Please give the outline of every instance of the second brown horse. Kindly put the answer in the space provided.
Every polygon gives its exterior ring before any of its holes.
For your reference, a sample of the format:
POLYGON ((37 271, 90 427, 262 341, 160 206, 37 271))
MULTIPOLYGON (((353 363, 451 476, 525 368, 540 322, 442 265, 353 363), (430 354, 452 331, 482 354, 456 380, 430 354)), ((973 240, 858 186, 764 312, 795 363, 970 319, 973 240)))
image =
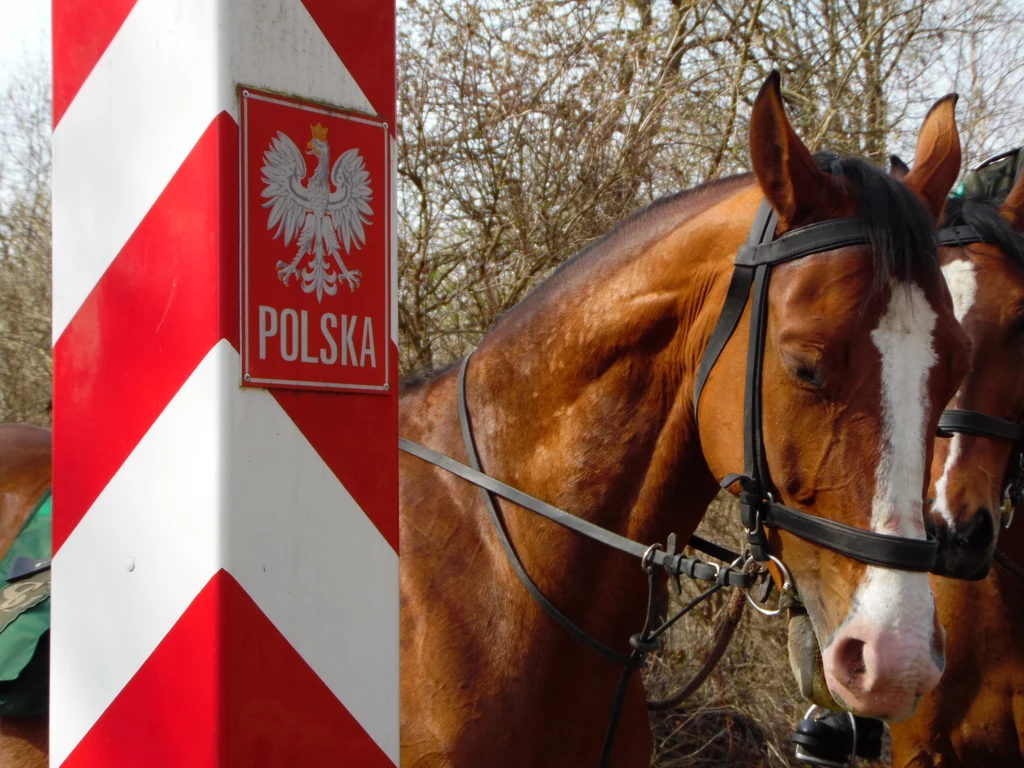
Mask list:
MULTIPOLYGON (((906 723, 892 726, 894 768, 950 768, 956 766, 1024 766, 1024 582, 1013 565, 1024 566, 1024 520, 1020 519, 999 536, 1004 493, 1018 467, 1020 445, 1007 440, 972 434, 955 434, 948 440, 938 442, 932 467, 934 504, 931 510, 932 525, 941 535, 946 570, 955 575, 974 578, 985 572, 997 546, 1010 566, 994 565, 980 581, 955 581, 937 576, 932 579, 938 613, 946 631, 947 665, 938 687, 923 699, 916 715, 906 723)), ((1001 206, 978 200, 950 201, 942 226, 970 225, 984 241, 941 248, 942 269, 949 285, 957 316, 973 342, 972 369, 950 407, 989 415, 1019 424, 1024 414, 1024 178, 1022 174, 1001 206)))

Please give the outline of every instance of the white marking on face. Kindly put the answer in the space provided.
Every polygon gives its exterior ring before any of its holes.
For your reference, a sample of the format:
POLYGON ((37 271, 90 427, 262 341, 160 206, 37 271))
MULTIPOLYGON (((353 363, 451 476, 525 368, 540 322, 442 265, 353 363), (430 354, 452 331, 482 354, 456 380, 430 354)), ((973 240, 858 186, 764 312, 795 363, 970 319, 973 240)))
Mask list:
MULTIPOLYGON (((976 267, 970 260, 957 260, 943 266, 942 271, 947 283, 951 296, 956 319, 961 325, 973 306, 977 291, 976 267)), ((949 440, 948 452, 943 467, 942 475, 936 483, 936 496, 934 509, 939 513, 951 529, 956 528, 948 497, 948 485, 950 473, 961 456, 963 437, 962 433, 954 433, 949 440)), ((952 404, 960 398, 959 391, 952 404)))
MULTIPOLYGON (((927 385, 931 370, 937 360, 933 344, 933 332, 937 317, 918 285, 894 285, 887 310, 870 336, 881 356, 881 394, 882 430, 879 462, 876 469, 871 521, 871 531, 919 539, 925 538, 922 495, 926 466, 927 385)), ((934 613, 934 603, 927 575, 868 566, 865 577, 855 593, 848 620, 856 617, 877 629, 893 629, 922 643, 930 643, 934 613)))

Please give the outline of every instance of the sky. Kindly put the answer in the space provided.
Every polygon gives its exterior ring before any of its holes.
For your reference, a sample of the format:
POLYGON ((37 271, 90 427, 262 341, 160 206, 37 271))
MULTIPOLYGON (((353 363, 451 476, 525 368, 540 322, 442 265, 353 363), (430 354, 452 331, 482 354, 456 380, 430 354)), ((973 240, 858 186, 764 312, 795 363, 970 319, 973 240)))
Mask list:
POLYGON ((0 84, 6 84, 14 73, 27 62, 49 61, 50 53, 51 0, 0 0, 0 18, 3 22, 0 26, 0 84))

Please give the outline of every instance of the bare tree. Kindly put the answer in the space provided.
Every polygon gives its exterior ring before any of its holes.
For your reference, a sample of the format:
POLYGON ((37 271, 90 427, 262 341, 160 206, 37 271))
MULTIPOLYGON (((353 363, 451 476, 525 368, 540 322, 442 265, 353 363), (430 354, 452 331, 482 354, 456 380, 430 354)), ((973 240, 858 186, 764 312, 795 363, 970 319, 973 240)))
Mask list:
POLYGON ((48 63, 23 68, 3 94, 0 110, 0 421, 17 421, 49 426, 51 422, 51 219, 50 92, 48 63))
POLYGON ((772 66, 783 70, 784 92, 797 128, 815 149, 830 149, 883 162, 889 151, 911 148, 926 105, 958 85, 967 89, 960 111, 970 158, 1005 139, 1010 116, 1017 114, 1024 56, 1011 42, 1019 39, 1020 13, 1008 0, 984 0, 971 6, 949 0, 587 0, 404 0, 399 7, 400 134, 399 159, 401 364, 405 372, 429 370, 464 354, 496 320, 554 268, 632 211, 655 198, 747 167, 747 118, 753 96, 772 66))

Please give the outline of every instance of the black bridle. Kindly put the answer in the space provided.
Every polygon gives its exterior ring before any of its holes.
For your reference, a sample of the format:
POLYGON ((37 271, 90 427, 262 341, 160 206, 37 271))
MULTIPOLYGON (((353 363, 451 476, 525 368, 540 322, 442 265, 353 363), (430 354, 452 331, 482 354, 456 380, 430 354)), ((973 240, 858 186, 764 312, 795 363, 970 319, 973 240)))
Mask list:
POLYGON ((724 489, 738 482, 741 489, 739 497, 742 524, 747 534, 751 555, 761 563, 770 558, 770 548, 765 528, 777 528, 865 564, 908 571, 928 571, 935 566, 938 542, 930 535, 922 540, 872 532, 815 516, 775 502, 764 449, 762 426, 762 380, 766 335, 769 282, 772 268, 791 260, 839 248, 869 243, 861 223, 855 219, 832 220, 793 230, 776 239, 777 214, 765 200, 760 207, 747 242, 739 251, 724 306, 698 369, 694 392, 694 412, 698 412, 699 400, 707 379, 726 344, 738 325, 753 287, 750 336, 748 346, 744 411, 744 473, 729 474, 720 482, 724 489))
MULTIPOLYGON (((1010 510, 1024 506, 1024 424, 970 410, 948 409, 941 414, 938 426, 938 437, 952 437, 955 432, 1011 442, 1013 446, 1006 479, 1007 485, 1004 491, 1004 503, 1008 505, 1010 510)), ((970 224, 940 229, 937 234, 939 245, 962 247, 973 244, 997 244, 984 237, 970 224)))
MULTIPOLYGON (((737 325, 753 288, 753 307, 748 352, 744 414, 745 474, 731 474, 720 483, 724 489, 739 481, 741 520, 748 535, 750 557, 746 558, 693 535, 688 545, 732 565, 706 563, 676 552, 676 536, 671 534, 666 545, 645 546, 550 505, 487 475, 480 465, 466 399, 466 376, 470 355, 461 364, 457 387, 460 423, 469 466, 401 437, 398 448, 477 485, 497 536, 515 574, 533 599, 571 636, 623 670, 612 705, 599 767, 606 767, 630 674, 645 663, 647 655, 659 647, 661 635, 696 605, 727 585, 750 590, 759 580, 770 587, 770 577, 765 567, 752 574, 748 565, 774 561, 787 577, 782 592, 793 591, 784 565, 770 554, 765 527, 780 528, 811 542, 864 563, 898 570, 929 571, 935 564, 937 544, 933 538, 920 540, 875 533, 811 515, 774 502, 765 456, 761 423, 762 369, 766 343, 768 288, 771 269, 779 264, 826 251, 869 243, 862 223, 856 219, 838 219, 797 228, 776 239, 777 215, 766 200, 757 212, 747 243, 739 249, 724 306, 698 369, 694 397, 695 416, 703 385, 737 325), (607 647, 573 622, 544 595, 526 571, 508 535, 495 501, 497 495, 590 539, 640 559, 648 579, 648 614, 642 631, 630 637, 631 654, 624 654, 607 647), (656 575, 658 567, 676 579, 683 575, 710 583, 710 587, 684 606, 676 615, 656 627, 656 575)), ((767 599, 769 589, 761 589, 760 602, 767 599)))

